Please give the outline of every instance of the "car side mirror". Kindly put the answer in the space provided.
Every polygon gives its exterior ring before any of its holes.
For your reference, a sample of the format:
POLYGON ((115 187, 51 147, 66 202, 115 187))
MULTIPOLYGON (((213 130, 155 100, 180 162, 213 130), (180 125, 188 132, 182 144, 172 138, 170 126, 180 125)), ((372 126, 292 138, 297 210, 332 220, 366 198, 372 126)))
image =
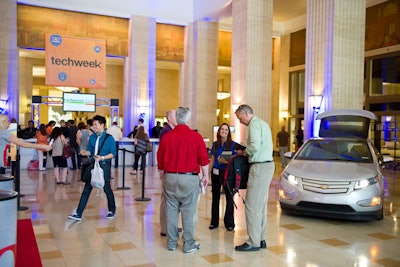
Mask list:
POLYGON ((382 163, 385 163, 394 161, 394 158, 389 155, 382 155, 383 161, 382 163))
POLYGON ((286 152, 284 155, 285 157, 291 159, 295 153, 293 152, 286 152))

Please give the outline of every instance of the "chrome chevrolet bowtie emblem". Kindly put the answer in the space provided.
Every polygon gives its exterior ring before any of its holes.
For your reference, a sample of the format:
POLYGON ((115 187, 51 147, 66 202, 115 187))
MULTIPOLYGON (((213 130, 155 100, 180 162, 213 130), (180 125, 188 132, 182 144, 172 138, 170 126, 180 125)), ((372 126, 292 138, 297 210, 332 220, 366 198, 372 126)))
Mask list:
POLYGON ((325 185, 321 185, 321 188, 324 189, 328 189, 329 187, 330 186, 323 184, 325 185))

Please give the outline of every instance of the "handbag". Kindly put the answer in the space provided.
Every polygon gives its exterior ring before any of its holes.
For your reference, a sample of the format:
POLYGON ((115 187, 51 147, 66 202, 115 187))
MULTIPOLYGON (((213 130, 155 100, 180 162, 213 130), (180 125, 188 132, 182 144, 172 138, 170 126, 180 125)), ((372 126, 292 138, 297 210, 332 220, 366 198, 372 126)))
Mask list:
POLYGON ((62 158, 66 159, 72 156, 72 149, 70 145, 68 144, 64 144, 62 154, 62 158))
POLYGON ((34 159, 32 160, 30 160, 28 164, 28 171, 32 171, 40 169, 39 168, 39 161, 34 159))
POLYGON ((146 152, 152 152, 153 150, 153 146, 151 142, 147 142, 146 145, 146 152))
POLYGON ((100 166, 99 162, 95 160, 94 167, 91 171, 91 186, 97 188, 103 188, 105 183, 103 170, 100 166))
POLYGON ((147 152, 147 142, 145 140, 137 139, 137 144, 135 148, 136 155, 137 154, 142 154, 147 152))
POLYGON ((91 162, 89 157, 86 156, 81 158, 81 181, 86 182, 87 182, 90 180, 91 176, 91 170, 93 169, 94 165, 95 164, 91 162))

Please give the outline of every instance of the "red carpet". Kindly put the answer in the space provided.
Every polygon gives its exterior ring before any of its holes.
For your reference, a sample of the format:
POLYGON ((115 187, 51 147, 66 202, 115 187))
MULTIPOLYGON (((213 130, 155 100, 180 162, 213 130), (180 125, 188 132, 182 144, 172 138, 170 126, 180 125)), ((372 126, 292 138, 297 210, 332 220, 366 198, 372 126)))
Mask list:
POLYGON ((41 267, 42 265, 40 256, 32 224, 31 219, 23 219, 21 220, 17 220, 17 245, 16 262, 15 267, 41 267))

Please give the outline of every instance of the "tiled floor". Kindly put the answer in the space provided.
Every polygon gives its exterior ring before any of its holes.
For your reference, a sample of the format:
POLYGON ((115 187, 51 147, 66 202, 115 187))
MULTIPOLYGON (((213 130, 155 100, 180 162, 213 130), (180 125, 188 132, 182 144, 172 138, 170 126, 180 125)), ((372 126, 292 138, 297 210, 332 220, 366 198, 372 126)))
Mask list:
MULTIPOLYGON (((18 218, 32 218, 35 234, 44 267, 81 266, 192 266, 313 266, 400 266, 400 172, 385 171, 386 185, 384 219, 380 221, 358 222, 289 216, 281 213, 279 205, 277 183, 281 169, 278 165, 270 190, 268 205, 267 249, 254 252, 235 252, 234 246, 242 243, 247 239, 243 202, 236 194, 236 202, 239 208, 235 211, 236 227, 234 232, 228 232, 224 229, 222 219, 218 229, 209 230, 211 199, 210 186, 205 195, 201 195, 198 210, 198 223, 195 234, 196 238, 201 245, 200 251, 192 254, 184 254, 180 243, 178 250, 171 252, 166 249, 166 238, 160 236, 159 217, 160 189, 160 180, 155 167, 147 167, 146 172, 145 190, 142 196, 142 178, 129 174, 130 168, 125 168, 125 187, 131 187, 125 190, 117 189, 122 186, 123 168, 112 169, 113 185, 117 206, 117 217, 112 220, 105 219, 107 207, 105 194, 100 190, 93 190, 81 222, 70 221, 67 217, 77 205, 84 185, 78 181, 79 171, 70 171, 68 177, 72 181, 71 185, 55 185, 53 170, 28 172, 22 171, 21 193, 26 194, 21 200, 21 205, 29 207, 27 211, 18 211, 18 218), (143 197, 149 197, 151 201, 139 201, 143 197)), ((226 204, 221 200, 222 207, 226 204)))

